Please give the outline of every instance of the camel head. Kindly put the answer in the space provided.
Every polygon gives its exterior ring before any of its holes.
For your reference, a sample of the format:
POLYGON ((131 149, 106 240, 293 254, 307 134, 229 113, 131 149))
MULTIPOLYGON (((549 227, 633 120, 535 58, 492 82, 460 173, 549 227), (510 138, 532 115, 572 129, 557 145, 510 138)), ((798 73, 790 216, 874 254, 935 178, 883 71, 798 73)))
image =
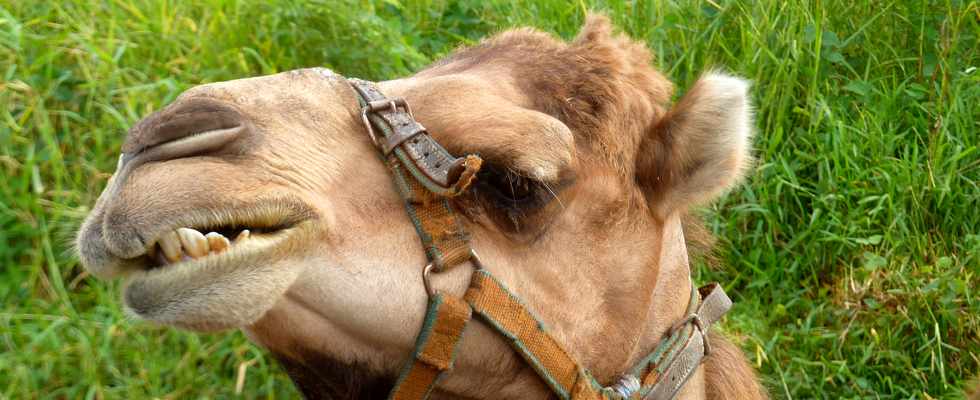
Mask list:
MULTIPOLYGON (((239 328, 285 361, 291 373, 307 368, 383 380, 393 378, 410 353, 427 305, 420 272, 427 259, 390 174, 362 125, 356 94, 343 77, 321 67, 193 87, 166 107, 134 125, 124 142, 119 166, 76 238, 82 264, 97 277, 125 279, 123 303, 138 318, 191 330, 208 331, 239 328)), ((651 55, 643 46, 613 32, 605 18, 591 17, 577 38, 567 43, 535 30, 512 30, 458 51, 413 76, 377 84, 388 97, 404 97, 433 138, 456 155, 479 154, 485 163, 470 190, 452 201, 486 268, 507 284, 600 379, 608 381, 646 351, 684 310, 690 289, 681 216, 733 186, 747 164, 752 122, 746 81, 720 73, 706 73, 672 105, 672 83, 650 66, 651 55)), ((439 390, 478 398, 483 387, 520 397, 544 388, 493 332, 474 322, 463 338, 456 369, 439 390)), ((466 288, 472 268, 462 267, 432 277, 436 290, 459 294, 466 288)))

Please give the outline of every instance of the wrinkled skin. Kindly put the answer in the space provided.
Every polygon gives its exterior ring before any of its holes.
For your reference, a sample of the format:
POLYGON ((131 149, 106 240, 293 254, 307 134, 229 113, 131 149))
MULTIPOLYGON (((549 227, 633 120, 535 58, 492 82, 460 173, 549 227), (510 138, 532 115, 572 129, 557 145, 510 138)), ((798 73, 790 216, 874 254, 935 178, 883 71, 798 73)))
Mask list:
MULTIPOLYGON (((82 264, 99 278, 125 278, 124 304, 133 314, 150 321, 198 331, 240 329, 276 355, 309 396, 366 396, 360 389, 382 393, 409 356, 424 316, 426 296, 419 276, 426 257, 389 175, 361 124, 355 93, 342 76, 317 68, 194 87, 132 129, 122 149, 126 156, 78 234, 82 264), (202 232, 227 226, 248 227, 261 232, 221 253, 158 266, 148 254, 166 233, 185 226, 202 232)), ((542 34, 524 30, 506 33, 410 77, 378 84, 389 97, 405 97, 431 135, 454 154, 479 153, 489 163, 470 192, 454 201, 485 265, 550 326, 551 332, 606 384, 653 348, 669 326, 683 315, 691 287, 681 217, 690 206, 711 200, 738 180, 748 157, 751 117, 746 82, 721 74, 707 74, 675 105, 670 105, 671 83, 648 66, 649 54, 640 46, 613 34, 603 18, 592 18, 576 41, 568 45, 542 34), (530 190, 515 189, 506 171, 515 174, 530 190)), ((437 398, 546 398, 548 390, 494 331, 473 322, 464 335, 455 369, 439 384, 437 398)), ((685 387, 682 398, 757 398, 763 396, 739 351, 718 337, 718 351, 685 387)), ((465 266, 434 276, 436 289, 462 295, 473 268, 465 266)))

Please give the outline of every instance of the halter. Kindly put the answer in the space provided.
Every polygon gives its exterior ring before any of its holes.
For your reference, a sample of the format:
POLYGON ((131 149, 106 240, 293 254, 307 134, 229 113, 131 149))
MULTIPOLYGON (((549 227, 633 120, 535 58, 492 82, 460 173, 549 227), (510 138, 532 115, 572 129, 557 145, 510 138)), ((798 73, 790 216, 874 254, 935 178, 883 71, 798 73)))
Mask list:
POLYGON ((347 79, 358 95, 362 122, 389 169, 430 261, 422 270, 422 281, 429 298, 426 315, 410 361, 406 364, 388 398, 394 400, 427 399, 441 376, 451 370, 462 334, 474 314, 504 337, 512 348, 527 362, 543 381, 560 399, 583 400, 672 399, 710 352, 707 331, 731 306, 731 301, 716 282, 695 290, 693 285, 686 317, 673 326, 652 352, 624 374, 616 384, 605 388, 548 332, 545 324, 512 292, 486 269, 477 254, 470 246, 469 236, 457 218, 450 200, 466 191, 482 165, 482 159, 475 155, 456 158, 436 142, 415 119, 405 99, 391 99, 384 96, 373 83, 357 79, 347 79), (431 274, 447 270, 468 261, 476 267, 465 295, 461 298, 433 290, 429 280, 431 274))

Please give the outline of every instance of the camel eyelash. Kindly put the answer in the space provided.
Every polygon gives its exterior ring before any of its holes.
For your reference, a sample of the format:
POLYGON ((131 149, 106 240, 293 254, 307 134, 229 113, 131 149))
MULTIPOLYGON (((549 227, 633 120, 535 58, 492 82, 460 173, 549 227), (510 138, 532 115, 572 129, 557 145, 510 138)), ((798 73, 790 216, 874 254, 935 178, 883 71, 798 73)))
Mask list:
POLYGON ((542 182, 521 175, 514 170, 493 164, 486 163, 478 174, 476 182, 476 190, 496 208, 506 211, 510 214, 516 213, 521 214, 533 209, 544 205, 549 197, 547 190, 542 182))

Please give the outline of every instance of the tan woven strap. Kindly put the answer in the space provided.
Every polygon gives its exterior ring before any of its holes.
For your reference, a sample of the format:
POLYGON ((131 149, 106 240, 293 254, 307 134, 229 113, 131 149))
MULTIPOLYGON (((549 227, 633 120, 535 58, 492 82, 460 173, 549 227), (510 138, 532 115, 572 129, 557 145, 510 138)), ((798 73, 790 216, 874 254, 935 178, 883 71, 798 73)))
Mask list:
POLYGON ((632 398, 648 400, 672 400, 710 353, 710 344, 708 340, 708 331, 711 325, 723 316, 733 304, 719 284, 713 283, 692 291, 692 299, 688 309, 688 316, 672 328, 670 333, 653 352, 633 369, 632 376, 642 377, 642 387, 632 394, 632 398))

